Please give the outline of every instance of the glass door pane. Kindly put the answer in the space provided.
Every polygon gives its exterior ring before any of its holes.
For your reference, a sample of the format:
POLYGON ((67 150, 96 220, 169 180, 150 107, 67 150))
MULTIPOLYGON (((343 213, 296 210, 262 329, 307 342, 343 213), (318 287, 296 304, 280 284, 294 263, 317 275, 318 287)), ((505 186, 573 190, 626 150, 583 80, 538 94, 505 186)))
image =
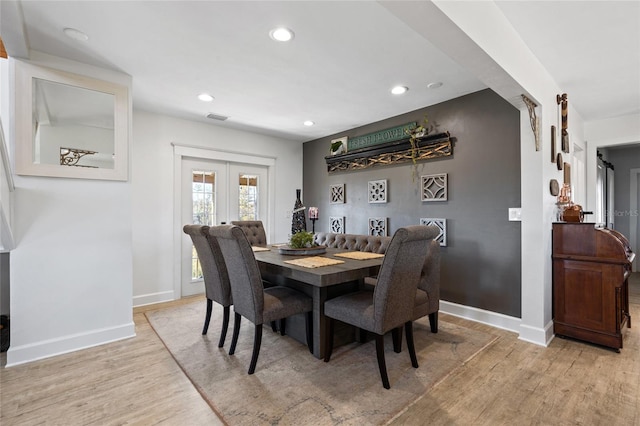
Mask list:
POLYGON ((266 167, 246 164, 229 163, 229 205, 230 209, 229 220, 261 220, 267 227, 267 217, 268 175, 266 167))
MULTIPOLYGON (((192 223, 199 225, 206 225, 210 226, 216 223, 215 218, 216 209, 215 202, 216 193, 215 181, 216 173, 212 171, 198 170, 192 170, 192 223)), ((201 265, 194 245, 192 246, 191 253, 191 280, 199 280, 203 278, 201 265)))
MULTIPOLYGON (((228 195, 226 180, 227 173, 227 163, 204 160, 182 159, 182 198, 181 215, 183 224, 191 224, 213 226, 217 225, 226 220, 227 212, 226 202, 228 195)), ((181 294, 185 296, 202 293, 204 289, 202 270, 195 248, 190 238, 184 234, 182 249, 181 294)))
POLYGON ((214 171, 194 170, 192 173, 192 204, 193 224, 206 225, 212 225, 216 223, 216 206, 215 206, 216 192, 215 183, 216 175, 214 171))
POLYGON ((240 173, 239 178, 239 195, 238 199, 239 207, 239 220, 259 220, 258 203, 259 203, 258 192, 258 176, 240 173))

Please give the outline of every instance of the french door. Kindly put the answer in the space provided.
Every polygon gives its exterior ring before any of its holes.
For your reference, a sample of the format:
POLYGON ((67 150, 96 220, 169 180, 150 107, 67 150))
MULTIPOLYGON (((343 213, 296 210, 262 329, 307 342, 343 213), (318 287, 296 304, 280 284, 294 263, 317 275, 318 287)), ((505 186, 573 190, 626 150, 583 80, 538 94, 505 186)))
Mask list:
MULTIPOLYGON (((267 222, 267 167, 254 165, 212 160, 183 158, 181 170, 181 209, 182 223, 216 226, 235 220, 261 220, 267 222)), ((203 293, 204 285, 200 263, 190 238, 182 238, 181 296, 186 296, 203 293)))

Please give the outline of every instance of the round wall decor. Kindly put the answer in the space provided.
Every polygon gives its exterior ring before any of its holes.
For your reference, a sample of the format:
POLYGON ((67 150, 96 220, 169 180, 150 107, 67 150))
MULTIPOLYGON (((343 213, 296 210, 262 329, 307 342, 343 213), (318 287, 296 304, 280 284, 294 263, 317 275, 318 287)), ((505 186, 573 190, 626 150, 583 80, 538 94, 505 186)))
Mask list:
POLYGON ((551 179, 550 182, 550 191, 551 195, 556 196, 559 194, 559 184, 557 180, 555 179, 551 179))

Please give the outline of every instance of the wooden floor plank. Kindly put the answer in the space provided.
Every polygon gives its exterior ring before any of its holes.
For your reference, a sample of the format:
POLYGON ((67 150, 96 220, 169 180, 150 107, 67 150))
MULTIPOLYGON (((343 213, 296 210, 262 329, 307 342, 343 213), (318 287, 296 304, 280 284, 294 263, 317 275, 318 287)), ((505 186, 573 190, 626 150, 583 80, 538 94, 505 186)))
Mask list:
POLYGON ((142 312, 136 312, 134 316, 137 337, 14 367, 0 369, 0 423, 4 426, 12 425, 51 424, 113 425, 120 424, 223 424, 186 377, 151 328, 142 312))
MULTIPOLYGON (((637 425, 640 418, 640 357, 638 353, 640 342, 640 328, 625 329, 624 347, 619 354, 609 349, 573 340, 556 338, 546 348, 519 341, 514 333, 491 329, 500 339, 437 385, 427 394, 392 423, 400 425, 421 425, 427 418, 430 425, 509 425, 516 424, 557 425, 637 425)), ((634 273, 630 282, 632 299, 631 317, 640 319, 640 306, 634 301, 640 301, 635 295, 640 294, 640 273, 634 273)), ((448 321, 466 321, 446 316, 448 321)), ((484 330, 487 326, 476 324, 477 329, 484 330)))
MULTIPOLYGON (((519 340, 516 334, 441 313, 448 321, 497 335, 498 339, 443 380, 391 423, 399 425, 623 425, 640 425, 640 355, 640 273, 633 273, 631 284, 631 314, 636 327, 625 331, 624 348, 619 352, 573 340, 556 338, 545 348, 519 340)), ((186 377, 151 328, 144 315, 146 310, 159 308, 154 306, 135 308, 134 315, 137 337, 6 369, 0 368, 0 421, 1 425, 68 424, 99 425, 134 424, 198 425, 223 424, 186 377)), ((169 306, 194 301, 190 298, 165 304, 169 306)))

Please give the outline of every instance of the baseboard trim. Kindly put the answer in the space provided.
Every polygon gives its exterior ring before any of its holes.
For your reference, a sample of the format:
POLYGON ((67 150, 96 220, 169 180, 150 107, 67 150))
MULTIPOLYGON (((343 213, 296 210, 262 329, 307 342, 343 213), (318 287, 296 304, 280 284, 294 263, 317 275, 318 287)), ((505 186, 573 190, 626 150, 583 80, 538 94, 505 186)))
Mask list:
POLYGON ((7 361, 6 368, 76 351, 93 347, 133 337, 135 337, 135 324, 131 322, 118 326, 95 330, 85 333, 81 333, 35 343, 19 346, 10 346, 7 352, 7 361))
POLYGON ((512 332, 517 333, 519 339, 527 342, 546 347, 554 337, 553 330, 553 322, 549 322, 543 329, 537 328, 522 324, 522 320, 519 318, 468 306, 440 300, 440 312, 463 318, 512 332))
POLYGON ((463 318, 505 330, 512 332, 519 333, 521 324, 521 319, 516 317, 509 316, 502 314, 468 306, 440 300, 440 310, 438 311, 451 315, 463 318))
POLYGON ((167 291, 147 294, 133 297, 133 307, 137 307, 155 304, 165 302, 176 300, 173 290, 167 291))
POLYGON ((542 346, 547 347, 551 341, 554 337, 553 326, 553 321, 550 321, 543 329, 532 327, 527 325, 521 324, 520 329, 519 339, 525 341, 536 344, 542 346))

